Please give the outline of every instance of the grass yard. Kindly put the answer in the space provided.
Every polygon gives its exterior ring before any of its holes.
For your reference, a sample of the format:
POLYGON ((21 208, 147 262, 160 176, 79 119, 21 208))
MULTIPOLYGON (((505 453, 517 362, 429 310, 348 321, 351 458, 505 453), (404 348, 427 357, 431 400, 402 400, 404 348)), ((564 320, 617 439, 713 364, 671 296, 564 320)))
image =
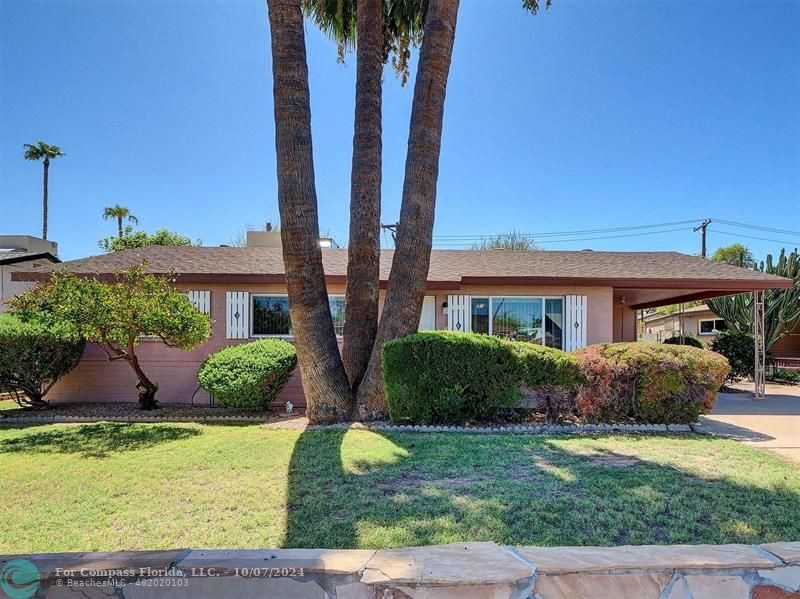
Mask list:
POLYGON ((763 542, 800 538, 800 468, 770 454, 722 439, 704 437, 599 435, 590 437, 381 434, 364 431, 269 430, 257 425, 144 424, 102 423, 95 424, 0 427, 0 553, 127 549, 302 546, 368 548, 490 539, 499 543, 549 545, 763 542))

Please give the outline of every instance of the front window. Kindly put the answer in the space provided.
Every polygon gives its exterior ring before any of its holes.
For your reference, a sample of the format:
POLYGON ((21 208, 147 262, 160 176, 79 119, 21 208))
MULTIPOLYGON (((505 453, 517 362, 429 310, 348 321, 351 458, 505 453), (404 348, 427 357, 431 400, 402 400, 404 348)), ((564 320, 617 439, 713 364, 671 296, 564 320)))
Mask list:
MULTIPOLYGON (((253 295, 252 318, 252 336, 293 336, 290 316, 288 297, 284 295, 253 295)), ((344 317, 344 296, 330 296, 329 299, 335 333, 339 336, 343 335, 344 317)))
POLYGON ((331 296, 329 299, 335 333, 338 337, 343 335, 344 322, 344 314, 345 300, 344 296, 331 296))
POLYGON ((471 298, 471 332, 489 334, 517 341, 525 341, 557 348, 562 348, 564 315, 563 298, 523 297, 491 297, 487 298, 471 298))
POLYGON ((712 335, 718 333, 718 332, 727 330, 727 325, 723 319, 704 319, 699 321, 699 334, 704 335, 712 335))
POLYGON ((271 335, 288 336, 292 334, 288 300, 288 296, 277 296, 253 295, 252 327, 254 336, 266 336, 271 335))

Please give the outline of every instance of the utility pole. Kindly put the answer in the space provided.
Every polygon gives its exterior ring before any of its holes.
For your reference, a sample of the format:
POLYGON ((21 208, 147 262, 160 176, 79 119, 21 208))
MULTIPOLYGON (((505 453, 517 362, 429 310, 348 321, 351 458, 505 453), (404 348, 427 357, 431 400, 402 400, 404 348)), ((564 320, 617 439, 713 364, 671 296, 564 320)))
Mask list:
POLYGON ((706 259, 707 256, 707 242, 706 244, 707 236, 707 227, 713 221, 710 219, 705 219, 702 224, 697 227, 693 228, 693 232, 702 231, 702 243, 701 256, 706 259))
POLYGON ((396 237, 397 229, 400 223, 398 222, 391 224, 380 224, 381 229, 390 231, 392 236, 393 242, 396 242, 396 237))

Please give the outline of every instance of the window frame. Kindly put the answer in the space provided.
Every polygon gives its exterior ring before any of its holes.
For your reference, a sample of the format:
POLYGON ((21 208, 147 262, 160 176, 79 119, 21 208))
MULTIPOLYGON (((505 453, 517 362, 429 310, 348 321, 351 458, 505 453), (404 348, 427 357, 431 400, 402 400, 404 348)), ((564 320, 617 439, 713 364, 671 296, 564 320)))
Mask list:
POLYGON ((716 329, 716 322, 725 322, 724 318, 702 318, 698 320, 698 335, 705 336, 712 336, 717 334, 723 331, 725 329, 716 329), (702 332, 702 324, 705 322, 713 322, 712 328, 712 332, 702 332))
MULTIPOLYGON (((250 292, 250 330, 249 332, 250 338, 272 338, 290 340, 294 339, 294 334, 258 334, 254 333, 254 327, 255 323, 254 314, 254 302, 256 297, 267 297, 286 298, 288 303, 288 293, 268 293, 270 292, 258 293, 250 292)), ((345 294, 328 294, 329 301, 332 298, 345 298, 345 294)), ((336 338, 341 340, 344 336, 336 334, 336 338)))
MULTIPOLYGON (((566 319, 566 297, 557 295, 530 296, 504 295, 470 295, 470 324, 472 317, 472 301, 476 299, 487 299, 489 303, 488 310, 488 320, 489 328, 488 335, 493 336, 493 303, 495 299, 542 300, 542 334, 541 345, 544 347, 550 347, 545 344, 546 336, 545 328, 546 318, 546 300, 561 300, 562 304, 562 316, 566 319)), ((564 331, 566 323, 562 323, 561 330, 561 346, 563 349, 564 341, 564 331)))

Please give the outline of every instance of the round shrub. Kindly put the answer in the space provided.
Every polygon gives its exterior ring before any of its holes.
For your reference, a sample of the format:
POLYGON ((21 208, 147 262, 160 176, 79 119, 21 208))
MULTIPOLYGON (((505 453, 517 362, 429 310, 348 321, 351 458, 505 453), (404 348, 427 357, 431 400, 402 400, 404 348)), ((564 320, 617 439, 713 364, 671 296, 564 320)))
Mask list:
POLYGON ((433 331, 418 333, 390 341, 383 346, 382 359, 384 382, 391 420, 427 424, 460 424, 471 421, 494 418, 500 409, 515 405, 521 397, 520 384, 522 377, 521 363, 512 343, 491 336, 447 331, 433 331))
POLYGON ((711 345, 712 350, 726 357, 730 365, 730 373, 728 377, 729 383, 745 378, 752 378, 754 374, 755 346, 754 338, 751 334, 728 330, 718 334, 711 345))
POLYGON ((689 346, 701 349, 705 349, 704 343, 697 338, 691 335, 687 335, 682 338, 679 336, 672 337, 664 340, 663 344, 680 345, 689 346))
POLYGON ((579 391, 578 404, 590 414, 612 419, 626 417, 649 423, 688 423, 696 421, 698 416, 711 410, 718 391, 730 371, 727 361, 723 356, 710 351, 691 347, 640 342, 605 344, 578 351, 579 358, 585 364, 584 371, 588 384, 579 391))
POLYGON ((82 340, 77 340, 34 323, 24 322, 8 314, 3 314, 0 318, 0 392, 9 391, 20 406, 42 408, 48 404, 43 398, 59 378, 74 368, 81 358, 86 343, 82 340))
POLYGON ((296 348, 286 341, 275 339, 266 339, 244 344, 230 346, 212 354, 204 361, 197 375, 201 387, 210 393, 218 403, 226 407, 266 408, 289 380, 297 364, 296 348))

